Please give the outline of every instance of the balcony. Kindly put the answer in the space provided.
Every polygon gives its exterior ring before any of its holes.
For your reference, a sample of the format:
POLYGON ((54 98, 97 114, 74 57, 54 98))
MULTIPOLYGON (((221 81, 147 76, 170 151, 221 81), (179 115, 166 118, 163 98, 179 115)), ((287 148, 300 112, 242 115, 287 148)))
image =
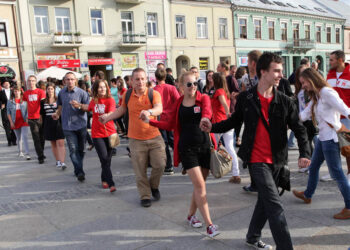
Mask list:
POLYGON ((62 33, 64 34, 59 33, 55 33, 53 36, 52 44, 51 47, 78 47, 82 46, 82 41, 80 33, 78 33, 78 32, 74 34, 69 32, 70 33, 62 33))
POLYGON ((124 3, 135 4, 139 4, 145 1, 146 0, 116 0, 116 3, 124 3))
POLYGON ((306 53, 308 51, 312 49, 315 49, 315 42, 314 40, 306 39, 292 39, 294 40, 289 40, 286 45, 286 49, 292 52, 302 52, 306 53))
POLYGON ((122 38, 120 46, 125 47, 141 47, 146 45, 146 37, 145 33, 128 33, 126 34, 122 34, 122 38))

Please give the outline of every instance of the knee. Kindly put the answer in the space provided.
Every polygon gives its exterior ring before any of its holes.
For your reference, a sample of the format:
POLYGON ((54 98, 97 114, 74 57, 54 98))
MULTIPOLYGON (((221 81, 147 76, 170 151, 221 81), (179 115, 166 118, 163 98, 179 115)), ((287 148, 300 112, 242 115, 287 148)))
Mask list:
POLYGON ((194 191, 196 195, 196 196, 202 198, 206 196, 206 189, 205 184, 198 184, 200 185, 195 185, 194 187, 194 191))

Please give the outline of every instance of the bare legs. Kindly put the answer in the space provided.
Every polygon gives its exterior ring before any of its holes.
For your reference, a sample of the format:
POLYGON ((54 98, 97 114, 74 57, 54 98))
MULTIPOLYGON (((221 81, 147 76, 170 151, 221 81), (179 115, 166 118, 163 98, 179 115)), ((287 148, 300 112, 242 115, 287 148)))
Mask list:
POLYGON ((212 222, 210 216, 209 209, 206 196, 206 186, 205 181, 209 173, 209 169, 203 169, 198 166, 187 170, 187 172, 192 182, 194 189, 193 191, 191 204, 189 212, 189 216, 191 216, 195 214, 198 207, 207 227, 212 224, 212 222))
POLYGON ((54 156, 56 160, 56 161, 60 161, 62 163, 66 162, 65 161, 65 154, 66 154, 65 150, 64 139, 59 139, 61 140, 51 141, 51 143, 52 151, 54 156))

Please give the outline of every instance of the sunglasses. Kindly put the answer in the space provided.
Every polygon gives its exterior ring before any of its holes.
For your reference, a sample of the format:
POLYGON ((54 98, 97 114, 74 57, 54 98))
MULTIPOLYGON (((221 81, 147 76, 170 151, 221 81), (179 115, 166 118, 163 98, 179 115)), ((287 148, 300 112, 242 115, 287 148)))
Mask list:
POLYGON ((196 82, 191 83, 193 82, 191 82, 189 82, 185 85, 189 88, 193 86, 197 86, 199 84, 196 82))

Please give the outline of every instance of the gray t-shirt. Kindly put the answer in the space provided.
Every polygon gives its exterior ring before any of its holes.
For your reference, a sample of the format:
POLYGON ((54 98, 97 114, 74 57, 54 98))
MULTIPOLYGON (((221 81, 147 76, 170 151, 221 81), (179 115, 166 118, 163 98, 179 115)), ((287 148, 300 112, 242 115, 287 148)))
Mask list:
POLYGON ((250 78, 248 74, 247 74, 243 75, 243 76, 241 80, 242 81, 242 85, 244 85, 246 89, 247 90, 248 90, 253 87, 257 85, 258 83, 258 78, 256 75, 254 78, 250 78))
POLYGON ((77 87, 75 87, 72 91, 68 91, 68 87, 64 87, 59 93, 57 101, 57 105, 62 107, 61 117, 62 125, 63 130, 74 131, 81 129, 87 126, 87 116, 85 112, 77 108, 75 108, 69 103, 73 100, 75 100, 79 103, 85 104, 89 104, 89 97, 87 92, 77 87))

